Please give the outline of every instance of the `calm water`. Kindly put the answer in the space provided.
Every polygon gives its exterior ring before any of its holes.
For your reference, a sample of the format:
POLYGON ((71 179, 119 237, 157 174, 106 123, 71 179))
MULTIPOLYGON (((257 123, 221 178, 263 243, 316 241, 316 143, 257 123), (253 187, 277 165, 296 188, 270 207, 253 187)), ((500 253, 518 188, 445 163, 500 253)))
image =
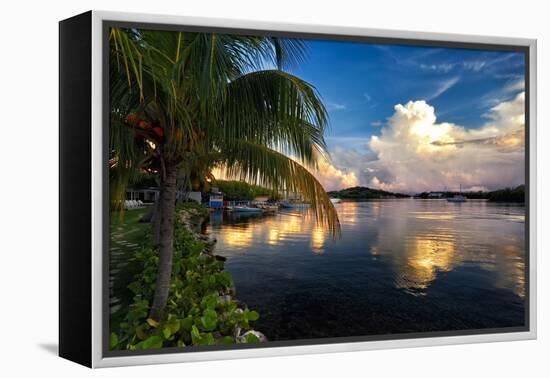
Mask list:
POLYGON ((442 200, 408 200, 345 202, 336 205, 342 227, 342 239, 334 241, 324 229, 317 226, 308 210, 282 210, 277 215, 263 216, 214 213, 206 230, 218 239, 216 253, 227 257, 226 268, 233 275, 238 299, 260 312, 261 317, 255 328, 265 333, 270 340, 281 340, 326 337, 371 335, 434 330, 452 330, 520 326, 524 324, 525 279, 524 274, 524 207, 475 201, 455 205, 442 200))

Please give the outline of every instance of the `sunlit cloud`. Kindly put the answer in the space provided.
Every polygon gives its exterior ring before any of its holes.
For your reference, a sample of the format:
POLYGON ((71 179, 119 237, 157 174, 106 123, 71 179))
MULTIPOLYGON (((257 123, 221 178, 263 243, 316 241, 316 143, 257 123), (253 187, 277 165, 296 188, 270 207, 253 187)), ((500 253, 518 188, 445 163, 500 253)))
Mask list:
POLYGON ((367 147, 376 154, 378 159, 366 164, 372 171, 362 177, 362 182, 382 189, 396 191, 412 191, 433 190, 480 187, 491 189, 522 184, 524 180, 524 130, 525 126, 524 113, 524 93, 522 92, 511 101, 503 102, 493 107, 487 117, 491 120, 480 128, 470 129, 451 123, 437 122, 434 108, 424 101, 411 101, 404 105, 395 105, 395 112, 379 135, 373 135, 367 147))
POLYGON ((328 161, 321 160, 319 164, 318 170, 312 172, 325 189, 326 190, 338 190, 359 185, 359 180, 355 173, 355 172, 337 168, 328 161))
MULTIPOLYGON (((321 184, 326 191, 334 190, 338 190, 359 185, 359 179, 354 171, 338 168, 331 163, 326 157, 319 156, 317 163, 317 167, 306 167, 310 172, 321 184)), ((212 175, 219 180, 241 180, 241 177, 229 175, 225 166, 219 166, 212 169, 212 175)), ((291 155, 290 158, 300 163, 300 161, 291 155)), ((262 185, 261 181, 250 184, 262 185)))
MULTIPOLYGON (((510 100, 501 102, 490 109, 485 115, 486 123, 479 128, 468 128, 458 124, 437 120, 435 108, 425 101, 419 100, 396 105, 392 116, 383 123, 377 124, 380 128, 369 138, 346 136, 326 137, 330 147, 327 159, 320 159, 317 169, 310 170, 326 190, 337 190, 360 185, 394 192, 413 193, 424 191, 449 190, 491 190, 524 184, 525 126, 525 94, 521 91, 510 100)), ((217 169, 213 174, 219 178, 225 178, 222 169, 217 169)))

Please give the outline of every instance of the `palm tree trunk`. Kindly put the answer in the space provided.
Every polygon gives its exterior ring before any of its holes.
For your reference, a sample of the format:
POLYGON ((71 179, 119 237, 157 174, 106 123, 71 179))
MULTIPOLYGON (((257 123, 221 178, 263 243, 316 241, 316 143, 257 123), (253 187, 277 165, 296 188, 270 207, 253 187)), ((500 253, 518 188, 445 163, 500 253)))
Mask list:
POLYGON ((159 258, 157 279, 152 307, 151 306, 149 317, 155 320, 159 320, 165 307, 167 302, 171 278, 172 269, 173 251, 174 225, 176 190, 176 175, 177 173, 176 164, 166 162, 165 168, 165 177, 161 180, 160 189, 160 202, 159 206, 160 214, 160 229, 159 258))
POLYGON ((162 201, 162 191, 161 191, 153 206, 151 220, 153 232, 153 246, 158 247, 160 243, 161 216, 161 207, 160 205, 162 201))
POLYGON ((153 206, 150 207, 150 210, 138 221, 145 223, 151 223, 152 227, 153 246, 158 247, 160 240, 160 206, 161 198, 159 194, 155 200, 153 206))

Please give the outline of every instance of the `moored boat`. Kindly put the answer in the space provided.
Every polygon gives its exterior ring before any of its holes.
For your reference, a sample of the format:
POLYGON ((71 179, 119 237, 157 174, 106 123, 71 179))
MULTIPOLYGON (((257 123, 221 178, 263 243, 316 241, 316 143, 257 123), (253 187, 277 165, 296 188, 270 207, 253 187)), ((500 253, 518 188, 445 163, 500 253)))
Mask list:
POLYGON ((283 208, 291 208, 296 209, 307 208, 311 207, 309 203, 295 202, 283 202, 279 205, 283 208))
POLYGON ((461 195, 456 195, 450 198, 447 198, 447 201, 450 202, 455 203, 459 203, 466 202, 466 197, 465 197, 461 195))
POLYGON ((261 208, 245 206, 228 206, 227 209, 228 211, 245 213, 261 213, 263 210, 261 208))
POLYGON ((461 203, 466 202, 466 197, 461 194, 461 185, 460 187, 459 194, 452 196, 454 197, 447 198, 448 203, 449 202, 456 203, 461 203))
POLYGON ((265 212, 267 212, 271 213, 275 212, 279 209, 279 205, 277 204, 262 204, 256 206, 261 209, 265 212))

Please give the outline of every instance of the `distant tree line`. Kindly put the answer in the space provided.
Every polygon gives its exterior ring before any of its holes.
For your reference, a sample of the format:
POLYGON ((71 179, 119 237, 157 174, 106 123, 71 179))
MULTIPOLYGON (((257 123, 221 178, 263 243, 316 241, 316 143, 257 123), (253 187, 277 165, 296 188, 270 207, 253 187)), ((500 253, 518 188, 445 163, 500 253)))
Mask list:
POLYGON ((381 190, 368 188, 368 187, 357 186, 355 187, 349 188, 338 191, 334 191, 328 192, 329 196, 334 198, 358 200, 369 199, 399 198, 409 198, 410 195, 398 193, 394 193, 381 190))
POLYGON ((493 191, 481 191, 459 192, 452 191, 432 192, 423 192, 415 195, 415 198, 429 199, 434 198, 433 193, 440 193, 440 198, 450 198, 456 195, 460 194, 469 199, 485 199, 494 202, 508 202, 521 203, 525 201, 525 185, 521 185, 514 188, 506 188, 493 191))
POLYGON ((514 202, 521 203, 525 202, 525 186, 521 185, 515 188, 507 188, 494 191, 488 193, 488 200, 496 202, 514 202))
POLYGON ((256 185, 249 184, 245 182, 237 181, 216 180, 212 186, 216 186, 220 192, 224 193, 224 199, 231 201, 246 200, 252 200, 257 197, 262 196, 266 196, 270 199, 276 200, 280 198, 280 194, 276 191, 271 190, 267 188, 256 185))

